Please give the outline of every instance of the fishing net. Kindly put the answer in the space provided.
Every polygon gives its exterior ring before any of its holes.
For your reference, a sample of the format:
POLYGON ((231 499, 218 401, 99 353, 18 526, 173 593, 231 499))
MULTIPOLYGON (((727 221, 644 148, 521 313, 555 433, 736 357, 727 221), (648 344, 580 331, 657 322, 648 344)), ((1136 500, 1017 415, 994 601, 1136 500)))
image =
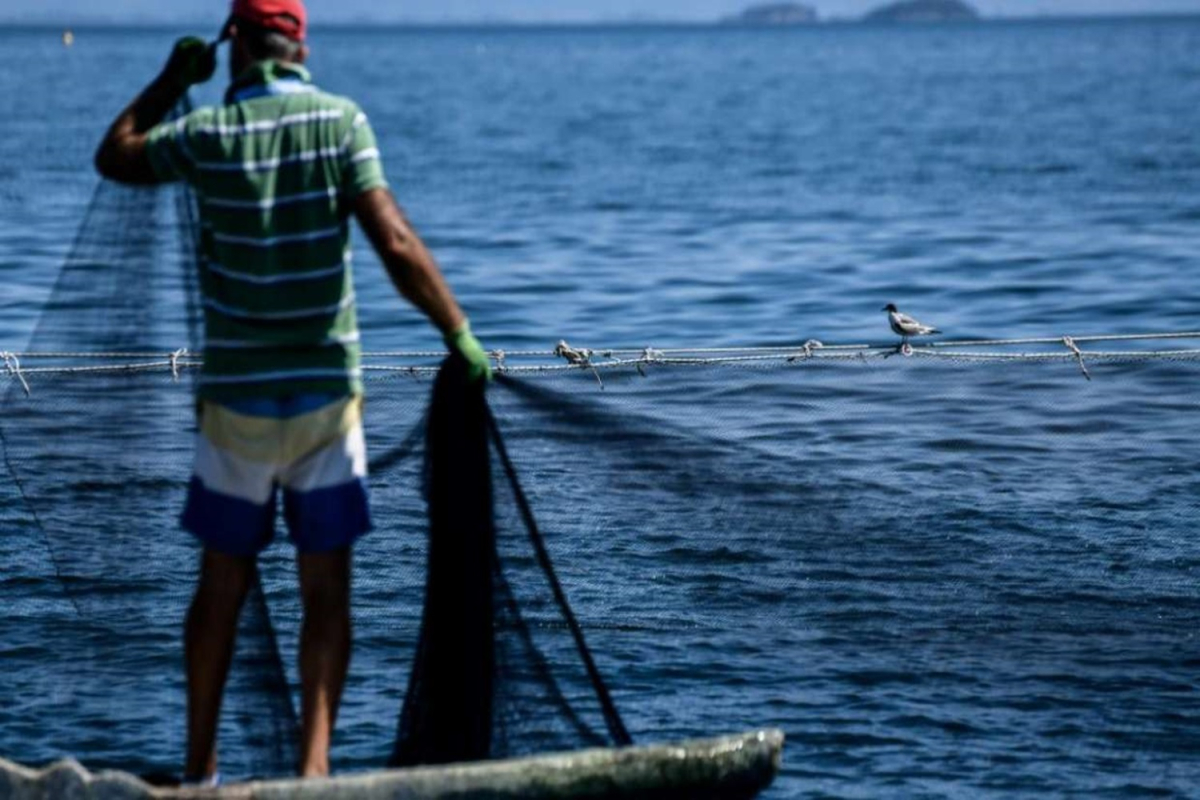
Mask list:
MULTIPOLYGON (((537 366, 521 367, 513 354, 484 402, 434 359, 370 358, 367 385, 375 530, 355 549, 355 648, 333 754, 338 770, 521 755, 628 741, 670 740, 769 725, 785 728, 791 742, 778 797, 809 790, 849 796, 964 791, 1190 792, 1200 774, 1200 717, 1190 710, 1200 658, 1199 542, 1193 532, 1200 481, 1198 354, 1179 344, 1132 342, 1116 353, 1078 342, 1025 345, 1019 353, 917 349, 910 358, 873 348, 797 347, 793 353, 568 353, 575 363, 531 353, 537 366)), ((187 195, 101 186, 25 357, 9 361, 0 427, 8 477, 0 486, 0 753, 30 764, 72 754, 90 766, 148 772, 176 770, 183 751, 184 698, 180 627, 196 576, 196 545, 177 527, 192 455, 194 357, 172 349, 180 341, 196 349, 190 240, 194 218, 187 195)), ((235 777, 290 774, 295 764, 296 641, 300 615, 292 551, 277 543, 260 560, 260 581, 244 613, 220 731, 222 772, 235 777)))
MULTIPOLYGON (((183 698, 175 642, 195 572, 195 546, 176 530, 195 419, 190 387, 196 361, 180 349, 156 366, 143 360, 111 369, 29 368, 6 387, 3 442, 12 485, 24 501, 5 540, 18 568, 6 574, 5 590, 53 580, 57 586, 32 606, 27 595, 13 604, 5 641, 32 648, 40 667, 10 670, 1 696, 22 701, 6 705, 21 736, 21 753, 84 753, 91 765, 129 767, 159 778, 177 761, 183 698), (78 720, 81 740, 36 726, 36 720, 60 715, 65 708, 78 720)), ((363 733, 377 750, 360 754, 363 766, 433 764, 630 743, 588 651, 529 516, 499 538, 493 522, 489 438, 503 448, 478 388, 468 388, 462 364, 450 365, 434 403, 429 404, 430 380, 401 395, 400 408, 386 418, 406 421, 406 428, 375 432, 376 519, 382 535, 360 547, 355 625, 364 660, 378 659, 346 697, 346 717, 367 728, 400 724, 399 731, 363 733), (566 643, 554 663, 542 656, 541 639, 566 643), (523 551, 535 566, 509 566, 497 554, 523 551), (544 599, 529 616, 517 599, 523 595, 544 599), (535 623, 562 627, 543 636, 530 630, 535 623)), ((116 359, 144 350, 154 341, 196 341, 194 211, 189 193, 127 189, 101 185, 32 341, 31 350, 69 360, 99 345, 116 359)), ((279 646, 294 649, 299 616, 294 566, 283 552, 265 557, 243 616, 224 711, 221 760, 232 775, 287 775, 295 768, 297 727, 293 689, 279 646), (277 639, 274 617, 289 634, 277 639)), ((518 493, 517 475, 501 464, 497 473, 518 493)))

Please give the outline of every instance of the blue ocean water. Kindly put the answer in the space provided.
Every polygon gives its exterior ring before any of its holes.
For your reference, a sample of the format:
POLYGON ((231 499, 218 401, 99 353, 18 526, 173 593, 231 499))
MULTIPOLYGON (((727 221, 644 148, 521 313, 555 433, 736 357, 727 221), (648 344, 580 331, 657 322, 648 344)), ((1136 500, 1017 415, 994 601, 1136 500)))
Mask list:
MULTIPOLYGON (((318 31, 311 67, 324 87, 354 96, 372 118, 396 194, 432 246, 486 345, 547 348, 560 338, 586 346, 744 345, 889 340, 880 305, 893 301, 958 338, 1194 330, 1200 287, 1192 269, 1200 249, 1200 20, 1160 19, 887 29, 850 27, 790 30, 655 29, 318 31)), ((656 703, 637 693, 636 728, 674 735, 701 735, 748 724, 781 725, 793 736, 777 796, 1187 795, 1196 782, 1195 643, 1180 636, 1196 608, 1189 518, 1171 517, 1133 558, 1177 606, 1140 597, 1121 620, 1165 619, 1161 644, 1136 678, 1127 673, 1136 653, 1081 689, 1051 656, 1026 696, 1005 696, 979 677, 990 669, 970 635, 945 650, 927 646, 917 601, 900 612, 915 632, 910 661, 872 657, 869 637, 810 648, 818 623, 864 613, 862 586, 754 647, 736 637, 695 671, 713 679, 709 711, 670 706, 700 702, 686 693, 656 703), (1136 711, 1105 728, 1104 695, 1136 711), (814 665, 800 655, 839 653, 850 666, 814 665), (956 652, 955 669, 938 668, 956 652)), ((0 350, 20 350, 29 337, 96 182, 88 162, 107 121, 159 67, 175 31, 82 31, 70 51, 49 31, 0 31, 0 102, 9 134, 0 140, 0 350)), ((357 268, 364 329, 370 349, 435 347, 436 337, 395 295, 361 242, 357 268)), ((1028 575, 1037 586, 1058 579, 1055 542, 997 541, 929 600, 940 609, 971 600, 979 574, 1028 575)), ((893 548, 873 533, 863 575, 822 577, 815 546, 805 545, 804 579, 838 584, 871 576, 886 586, 954 548, 893 548), (889 572, 884 553, 902 558, 906 570, 889 572)), ((812 415, 815 401, 789 385, 743 379, 736 392, 704 396, 812 415)), ((864 480, 872 479, 860 428, 808 443, 864 480)), ((1187 433, 1177 422, 1144 445, 1188 489, 1187 433)), ((772 423, 745 421, 733 402, 714 416, 769 447, 772 423)), ((1084 592, 1060 600, 1063 620, 1096 623, 1097 595, 1084 592)), ((1105 630, 1101 613, 1096 652, 1112 655, 1130 631, 1121 624, 1105 630)), ((944 402, 916 412, 933 428, 956 417, 957 405, 944 402)), ((656 679, 687 683, 688 654, 682 652, 656 679)), ((1083 559, 1100 545, 1083 540, 1060 544, 1058 557, 1083 559)), ((632 670, 634 656, 611 667, 653 686, 654 670, 632 670)), ((1016 430, 1031 416, 1016 408, 993 422, 1016 430)), ((1114 482, 1098 494, 1093 514, 1116 513, 1100 502, 1124 491, 1114 482)), ((1069 490, 1052 481, 1043 486, 1047 508, 1069 490)), ((1070 421, 1084 428, 1108 418, 1097 399, 1090 418, 1070 421)), ((1132 427, 1105 431, 1115 442, 1146 435, 1132 427)), ((1152 407, 1152 380, 1129 395, 1152 407)), ((858 377, 841 412, 874 379, 858 377)), ((1158 376, 1163 386, 1188 399, 1174 375, 1158 376)), ((962 436, 983 450, 993 429, 962 436)), ((169 666, 175 644, 167 639, 156 656, 169 666)), ((784 548, 776 567, 802 552, 784 548)))

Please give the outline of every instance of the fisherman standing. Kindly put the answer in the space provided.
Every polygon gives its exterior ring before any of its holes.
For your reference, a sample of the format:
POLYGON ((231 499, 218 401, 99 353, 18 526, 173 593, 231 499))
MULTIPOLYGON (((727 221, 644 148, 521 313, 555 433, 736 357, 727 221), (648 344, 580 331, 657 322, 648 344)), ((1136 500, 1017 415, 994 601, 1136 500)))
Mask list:
POLYGON ((277 486, 282 488, 285 521, 296 546, 304 619, 300 642, 302 724, 299 774, 327 776, 331 735, 348 666, 351 636, 349 608, 351 545, 369 530, 359 337, 350 264, 349 216, 358 218, 396 286, 443 333, 448 346, 466 358, 475 379, 491 378, 489 362, 431 255, 406 221, 387 187, 373 130, 358 105, 318 90, 305 69, 306 12, 301 0, 235 0, 222 37, 232 42, 231 83, 222 106, 199 109, 175 122, 161 123, 191 85, 208 80, 215 70, 215 47, 193 37, 178 41, 164 70, 113 124, 96 155, 96 169, 108 179, 137 185, 184 180, 196 190, 202 223, 201 283, 205 320, 204 366, 199 381, 199 428, 194 472, 182 522, 203 544, 199 583, 184 627, 189 707, 186 780, 215 782, 217 721, 241 609, 255 576, 257 556, 274 537, 277 486))

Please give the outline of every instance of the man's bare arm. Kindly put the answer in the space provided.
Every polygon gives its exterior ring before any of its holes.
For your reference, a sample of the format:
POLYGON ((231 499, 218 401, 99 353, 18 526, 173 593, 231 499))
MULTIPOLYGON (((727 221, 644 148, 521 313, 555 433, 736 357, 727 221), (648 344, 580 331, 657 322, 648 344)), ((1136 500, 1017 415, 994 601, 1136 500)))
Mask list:
POLYGON ((151 184, 159 182, 146 151, 147 132, 164 118, 182 97, 183 91, 176 83, 160 77, 153 82, 116 118, 99 147, 95 156, 95 168, 105 178, 127 184, 151 184))
POLYGON ((412 228, 388 190, 377 188, 358 195, 353 204, 356 216, 382 261, 392 281, 402 295, 428 316, 445 337, 461 328, 466 319, 432 255, 412 228))
POLYGON ((191 85, 209 80, 216 68, 216 43, 209 44, 196 37, 184 37, 176 42, 169 59, 161 74, 120 114, 111 126, 97 151, 94 164, 98 172, 107 179, 129 184, 152 184, 160 181, 151 164, 146 147, 148 131, 165 118, 191 85))

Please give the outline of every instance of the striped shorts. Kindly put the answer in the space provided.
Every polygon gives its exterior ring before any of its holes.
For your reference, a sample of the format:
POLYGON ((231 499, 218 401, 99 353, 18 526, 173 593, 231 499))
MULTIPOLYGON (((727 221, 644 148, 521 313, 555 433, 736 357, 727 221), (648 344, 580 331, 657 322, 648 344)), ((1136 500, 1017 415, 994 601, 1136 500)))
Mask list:
POLYGON ((274 539, 278 489, 282 489, 284 518, 291 538, 300 552, 319 553, 345 548, 371 529, 366 483, 367 459, 362 424, 362 396, 305 395, 287 398, 201 404, 194 471, 182 520, 183 527, 198 537, 206 548, 234 556, 252 556, 264 550, 274 539))

